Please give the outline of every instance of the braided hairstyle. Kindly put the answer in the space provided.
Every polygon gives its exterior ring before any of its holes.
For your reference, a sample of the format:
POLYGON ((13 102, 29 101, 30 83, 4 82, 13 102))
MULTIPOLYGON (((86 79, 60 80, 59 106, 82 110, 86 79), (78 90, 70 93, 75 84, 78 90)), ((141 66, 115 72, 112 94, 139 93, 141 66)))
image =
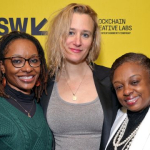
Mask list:
MULTIPOLYGON (((41 60, 40 71, 39 79, 41 83, 40 82, 40 86, 34 86, 33 90, 37 99, 38 102, 44 90, 46 93, 46 86, 48 75, 47 70, 46 59, 45 61, 44 51, 40 43, 36 38, 31 35, 24 32, 17 31, 13 31, 9 33, 4 35, 0 38, 0 62, 2 63, 4 57, 8 50, 7 47, 8 49, 9 44, 13 41, 17 39, 26 39, 32 42, 36 47, 41 60)), ((0 96, 3 97, 8 97, 4 91, 4 88, 2 84, 2 77, 3 75, 1 71, 0 72, 0 96)))

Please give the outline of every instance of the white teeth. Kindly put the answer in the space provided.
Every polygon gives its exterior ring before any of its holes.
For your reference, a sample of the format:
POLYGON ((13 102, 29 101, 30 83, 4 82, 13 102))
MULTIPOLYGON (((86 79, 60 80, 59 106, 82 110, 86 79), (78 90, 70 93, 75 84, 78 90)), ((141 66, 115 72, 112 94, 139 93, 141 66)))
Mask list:
POLYGON ((128 100, 125 101, 129 102, 133 102, 136 101, 139 97, 139 96, 132 99, 128 100))
POLYGON ((21 76, 23 77, 18 77, 21 79, 30 79, 34 76, 21 76))

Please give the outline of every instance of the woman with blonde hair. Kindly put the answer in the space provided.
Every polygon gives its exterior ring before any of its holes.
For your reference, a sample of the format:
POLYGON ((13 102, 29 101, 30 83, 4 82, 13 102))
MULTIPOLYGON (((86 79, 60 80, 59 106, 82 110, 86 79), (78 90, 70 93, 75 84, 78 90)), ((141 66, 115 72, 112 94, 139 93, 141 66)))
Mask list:
POLYGON ((48 38, 46 43, 47 47, 49 74, 49 79, 47 89, 49 95, 43 95, 41 103, 42 106, 49 125, 53 133, 55 141, 54 144, 56 150, 80 150, 78 149, 87 150, 91 150, 104 149, 104 148, 109 136, 109 132, 118 108, 115 100, 112 100, 112 94, 110 86, 111 86, 109 79, 109 69, 105 67, 94 64, 94 62, 98 57, 100 50, 100 33, 97 20, 97 14, 92 8, 87 5, 72 3, 63 8, 51 21, 49 28, 48 38))

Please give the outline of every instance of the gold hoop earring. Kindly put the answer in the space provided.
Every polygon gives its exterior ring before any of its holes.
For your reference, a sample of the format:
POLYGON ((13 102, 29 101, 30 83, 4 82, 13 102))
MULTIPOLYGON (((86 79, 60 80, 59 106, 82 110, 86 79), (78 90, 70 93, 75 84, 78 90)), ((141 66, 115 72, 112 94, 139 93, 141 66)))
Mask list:
POLYGON ((2 74, 2 84, 4 88, 6 85, 6 79, 4 74, 2 74))
POLYGON ((41 83, 40 80, 37 80, 36 84, 35 85, 36 87, 40 86, 41 83))

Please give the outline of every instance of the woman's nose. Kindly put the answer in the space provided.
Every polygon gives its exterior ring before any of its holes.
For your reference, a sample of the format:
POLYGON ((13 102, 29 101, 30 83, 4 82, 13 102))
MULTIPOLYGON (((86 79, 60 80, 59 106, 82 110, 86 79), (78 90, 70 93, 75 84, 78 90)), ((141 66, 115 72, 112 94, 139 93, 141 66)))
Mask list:
POLYGON ((124 86, 124 91, 123 92, 124 96, 129 96, 133 91, 133 90, 130 86, 126 86, 125 88, 124 86))
POLYGON ((76 35, 74 39, 74 45, 79 47, 80 46, 81 46, 82 41, 81 40, 81 36, 80 35, 76 35))
POLYGON ((22 68, 23 71, 31 72, 33 69, 34 68, 30 66, 29 61, 25 61, 25 63, 23 67, 22 68))

